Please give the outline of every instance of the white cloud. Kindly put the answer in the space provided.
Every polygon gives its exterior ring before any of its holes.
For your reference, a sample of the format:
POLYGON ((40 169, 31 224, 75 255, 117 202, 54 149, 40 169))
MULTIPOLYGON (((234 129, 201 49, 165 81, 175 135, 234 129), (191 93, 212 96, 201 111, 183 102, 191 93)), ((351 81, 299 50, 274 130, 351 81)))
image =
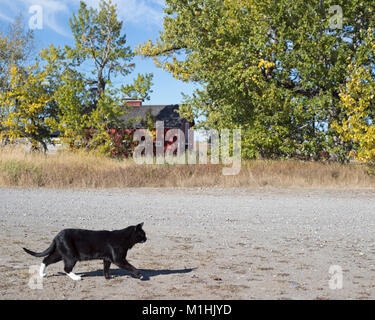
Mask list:
POLYGON ((46 27, 51 29, 57 33, 64 36, 70 36, 66 27, 67 23, 63 24, 58 21, 58 15, 61 14, 65 15, 69 15, 69 8, 65 2, 60 0, 21 0, 17 2, 15 1, 0 0, 0 4, 2 8, 6 10, 8 19, 4 19, 3 15, 0 15, 0 19, 9 21, 12 20, 11 15, 14 17, 20 12, 26 19, 32 16, 32 13, 29 13, 29 8, 36 5, 42 7, 43 19, 43 28, 46 27))
MULTIPOLYGON (((164 0, 112 0, 117 6, 119 16, 125 23, 128 22, 151 25, 161 26, 163 18, 163 14, 164 0)), ((98 8, 100 0, 86 0, 85 2, 90 6, 98 8)))
MULTIPOLYGON (((40 5, 43 10, 43 25, 61 35, 69 37, 70 29, 68 24, 68 20, 79 5, 79 0, 22 0, 18 1, 0 0, 0 6, 7 12, 15 15, 22 11, 25 17, 29 17, 29 8, 34 5, 40 5)), ((119 18, 126 23, 130 23, 149 26, 155 26, 159 27, 162 25, 164 0, 112 0, 117 6, 119 18)), ((85 0, 88 6, 98 8, 100 0, 85 0)), ((0 20, 9 22, 13 19, 1 12, 0 15, 0 20)))
POLYGON ((49 0, 22 0, 28 8, 34 5, 38 5, 42 7, 43 11, 43 24, 57 33, 64 36, 69 36, 69 32, 65 25, 58 21, 58 15, 65 15, 63 16, 69 15, 69 7, 63 1, 49 0))
POLYGON ((1 13, 0 11, 0 20, 3 20, 8 22, 12 22, 13 20, 13 19, 6 15, 1 13))

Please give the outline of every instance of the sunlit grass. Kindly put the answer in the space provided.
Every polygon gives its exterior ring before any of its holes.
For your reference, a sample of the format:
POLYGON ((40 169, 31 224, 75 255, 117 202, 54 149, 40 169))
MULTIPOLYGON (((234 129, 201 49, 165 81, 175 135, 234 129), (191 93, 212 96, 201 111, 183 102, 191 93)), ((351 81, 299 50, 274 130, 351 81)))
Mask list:
POLYGON ((351 164, 347 165, 332 163, 304 162, 288 160, 284 161, 243 161, 240 173, 234 176, 223 176, 222 171, 223 165, 136 165, 133 160, 118 160, 102 156, 85 153, 59 152, 49 155, 28 152, 18 148, 0 149, 0 186, 44 187, 57 188, 105 188, 140 187, 238 187, 263 188, 267 187, 284 188, 375 188, 375 177, 368 174, 368 169, 364 166, 351 164))

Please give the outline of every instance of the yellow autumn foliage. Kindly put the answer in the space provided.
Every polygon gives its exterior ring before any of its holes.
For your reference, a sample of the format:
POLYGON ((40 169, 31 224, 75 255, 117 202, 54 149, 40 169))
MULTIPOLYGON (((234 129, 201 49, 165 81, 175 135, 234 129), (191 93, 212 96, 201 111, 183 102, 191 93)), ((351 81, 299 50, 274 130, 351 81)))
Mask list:
POLYGON ((334 128, 340 133, 341 137, 344 141, 351 141, 358 145, 357 150, 354 154, 357 160, 364 162, 375 162, 375 128, 373 106, 374 108, 375 83, 371 78, 369 71, 364 68, 353 66, 351 66, 352 72, 349 80, 340 95, 342 107, 346 112, 347 118, 343 120, 341 124, 335 123, 334 128))
POLYGON ((26 138, 31 144, 33 148, 38 149, 46 137, 47 127, 50 120, 46 111, 48 103, 52 101, 52 97, 48 93, 46 89, 46 79, 47 73, 38 71, 38 64, 25 69, 14 66, 10 69, 10 83, 9 90, 0 92, 0 105, 2 116, 0 120, 0 139, 8 139, 12 141, 22 138, 26 138))

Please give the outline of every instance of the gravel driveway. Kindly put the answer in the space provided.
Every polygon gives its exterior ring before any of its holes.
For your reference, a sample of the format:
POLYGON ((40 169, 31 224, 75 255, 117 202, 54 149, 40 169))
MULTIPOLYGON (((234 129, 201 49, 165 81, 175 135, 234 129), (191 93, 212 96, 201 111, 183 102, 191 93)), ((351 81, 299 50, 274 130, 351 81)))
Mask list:
POLYGON ((0 298, 5 299, 375 299, 375 190, 267 190, 233 189, 142 189, 80 190, 19 189, 0 188, 0 298), (106 281, 102 275, 102 261, 80 262, 73 271, 84 276, 82 281, 73 281, 62 273, 63 267, 61 262, 47 267, 47 275, 41 284, 33 274, 33 266, 39 266, 42 259, 33 257, 23 252, 22 246, 38 252, 46 249, 57 232, 64 228, 73 227, 89 229, 119 229, 142 222, 149 239, 145 244, 137 245, 128 254, 129 261, 141 270, 145 276, 144 281, 134 279, 126 272, 112 265, 111 274, 116 277, 106 281), (336 270, 335 274, 330 274, 329 269, 336 270))

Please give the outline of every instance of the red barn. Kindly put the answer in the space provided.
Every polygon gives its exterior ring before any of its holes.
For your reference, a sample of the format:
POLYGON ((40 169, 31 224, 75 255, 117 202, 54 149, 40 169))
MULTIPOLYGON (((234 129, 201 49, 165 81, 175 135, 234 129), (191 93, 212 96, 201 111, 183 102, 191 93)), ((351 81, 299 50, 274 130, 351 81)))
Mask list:
MULTIPOLYGON (((180 116, 178 112, 179 108, 179 105, 143 105, 143 100, 127 100, 127 104, 126 106, 127 112, 120 119, 124 121, 125 129, 114 129, 110 130, 115 142, 116 150, 113 155, 120 156, 129 156, 129 150, 133 149, 128 147, 132 144, 132 134, 137 129, 147 129, 146 124, 147 120, 151 120, 154 127, 157 120, 158 121, 164 121, 164 136, 167 131, 171 129, 179 129, 183 131, 185 135, 185 146, 188 147, 188 131, 194 124, 194 122, 190 122, 180 116)), ((174 141, 164 141, 164 149, 165 149, 174 141)), ((154 147, 155 145, 155 138, 154 140, 154 147)))

